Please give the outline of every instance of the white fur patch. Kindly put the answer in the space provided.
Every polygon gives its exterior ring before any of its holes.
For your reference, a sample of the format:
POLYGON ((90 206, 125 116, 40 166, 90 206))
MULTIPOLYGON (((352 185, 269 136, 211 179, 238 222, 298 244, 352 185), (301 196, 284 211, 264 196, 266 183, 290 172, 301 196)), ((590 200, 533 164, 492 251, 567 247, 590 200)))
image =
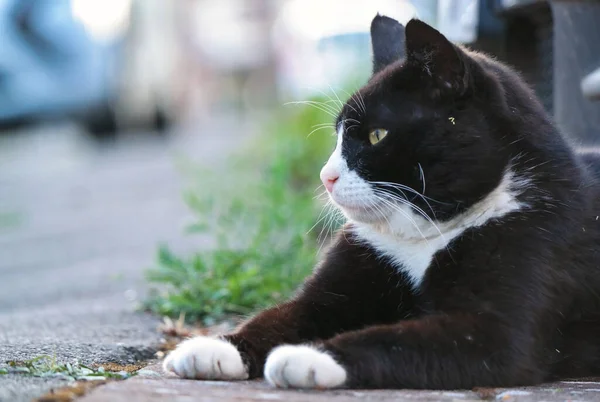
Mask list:
POLYGON ((336 388, 342 386, 345 382, 347 377, 346 370, 340 365, 329 355, 310 346, 304 345, 297 346, 285 345, 274 349, 267 358, 264 372, 264 376, 270 384, 282 388, 316 388, 320 389, 329 388, 336 388))
POLYGON ((393 264, 408 275, 414 286, 419 286, 434 256, 438 251, 447 247, 451 241, 468 229, 482 226, 489 222, 521 209, 527 206, 519 201, 517 197, 529 183, 525 180, 516 179, 511 171, 507 171, 500 183, 489 195, 466 211, 448 221, 433 224, 414 212, 407 206, 401 206, 403 212, 394 211, 385 223, 374 223, 354 222, 355 232, 359 238, 365 241, 383 255, 389 258, 393 264))
POLYGON ((330 175, 333 176, 339 175, 342 176, 348 174, 349 170, 346 161, 343 159, 341 151, 342 151, 343 127, 341 124, 338 130, 336 147, 325 165, 321 171, 321 176, 327 175, 327 173, 331 172, 330 175))
POLYGON ((321 177, 330 175, 339 177, 333 188, 330 196, 333 202, 338 205, 347 218, 359 217, 363 215, 363 208, 365 205, 365 201, 372 197, 372 189, 368 182, 364 180, 355 172, 349 169, 348 165, 342 154, 342 148, 344 132, 344 126, 340 125, 337 135, 337 144, 335 149, 321 172, 321 177))
POLYGON ((164 371, 172 372, 184 378, 207 380, 244 380, 248 378, 248 372, 236 347, 230 343, 220 339, 205 337, 196 337, 184 341, 177 346, 177 348, 168 355, 163 364, 164 371))

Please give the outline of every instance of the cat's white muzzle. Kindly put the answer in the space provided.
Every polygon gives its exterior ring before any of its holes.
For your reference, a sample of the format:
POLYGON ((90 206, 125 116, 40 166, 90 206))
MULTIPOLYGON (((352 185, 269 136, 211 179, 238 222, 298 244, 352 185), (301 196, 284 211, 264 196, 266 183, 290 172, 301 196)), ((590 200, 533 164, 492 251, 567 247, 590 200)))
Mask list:
POLYGON ((331 199, 350 220, 367 223, 372 223, 386 220, 388 215, 392 213, 391 207, 379 198, 369 182, 363 179, 354 171, 349 169, 347 162, 342 155, 343 127, 339 128, 336 147, 332 154, 320 173, 320 177, 331 199))
POLYGON ((320 177, 328 193, 330 198, 350 220, 370 223, 385 220, 387 215, 391 213, 389 206, 378 198, 373 190, 372 186, 355 172, 348 169, 346 162, 334 152, 328 162, 321 171, 320 177))

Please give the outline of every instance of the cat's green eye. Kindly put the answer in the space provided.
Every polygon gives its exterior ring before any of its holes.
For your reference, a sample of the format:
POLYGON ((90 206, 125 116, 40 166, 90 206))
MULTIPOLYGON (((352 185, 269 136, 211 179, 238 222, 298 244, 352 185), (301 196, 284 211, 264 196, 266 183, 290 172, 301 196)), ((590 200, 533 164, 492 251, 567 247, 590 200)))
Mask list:
POLYGON ((369 134, 369 140, 372 145, 374 145, 383 139, 388 133, 388 131, 384 129, 374 129, 376 130, 372 130, 369 134))

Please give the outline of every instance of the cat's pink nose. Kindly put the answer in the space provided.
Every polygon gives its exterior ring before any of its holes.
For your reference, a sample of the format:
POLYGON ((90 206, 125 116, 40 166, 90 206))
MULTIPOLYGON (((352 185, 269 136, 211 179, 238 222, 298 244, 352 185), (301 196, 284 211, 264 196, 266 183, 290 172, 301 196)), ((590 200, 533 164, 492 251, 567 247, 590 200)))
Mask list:
POLYGON ((334 185, 339 178, 339 173, 338 173, 334 171, 326 170, 324 169, 321 173, 321 179, 327 191, 331 193, 334 185))

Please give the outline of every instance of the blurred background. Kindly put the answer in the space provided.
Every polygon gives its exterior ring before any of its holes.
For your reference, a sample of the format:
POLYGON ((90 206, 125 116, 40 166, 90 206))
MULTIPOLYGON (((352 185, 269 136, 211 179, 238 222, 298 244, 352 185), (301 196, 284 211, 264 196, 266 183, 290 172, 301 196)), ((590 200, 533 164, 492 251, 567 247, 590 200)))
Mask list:
MULTIPOLYGON (((592 41, 597 31, 594 1, 476 0, 376 0, 372 1, 350 0, 177 0, 1 0, 0 5, 0 123, 5 131, 30 123, 70 120, 95 137, 108 138, 130 130, 164 132, 173 125, 214 117, 214 113, 264 112, 288 100, 305 99, 328 88, 360 84, 368 77, 370 65, 369 21, 376 12, 388 14, 403 22, 415 16, 435 26, 451 39, 491 53, 520 69, 535 88, 549 110, 554 111, 557 81, 565 79, 559 74, 576 73, 573 89, 581 92, 581 83, 597 64, 592 41), (562 59, 571 64, 586 60, 578 71, 555 71, 562 59), (561 40, 566 35, 571 46, 563 46, 561 40), (565 51, 583 53, 564 58, 565 51)), ((585 89, 584 93, 591 99, 594 89, 585 89)))
POLYGON ((209 323, 231 313, 245 313, 285 297, 310 269, 319 247, 318 237, 336 226, 335 212, 321 210, 317 199, 318 172, 333 144, 330 125, 341 100, 364 83, 371 71, 369 25, 377 11, 405 22, 416 16, 438 28, 451 39, 490 53, 516 67, 531 84, 550 113, 578 146, 596 146, 600 127, 600 9, 597 1, 469 0, 0 0, 0 297, 0 323, 5 322, 4 337, 12 340, 28 328, 39 330, 40 315, 27 313, 42 306, 50 333, 64 314, 112 314, 134 300, 161 314, 176 315, 181 312, 209 323), (157 290, 148 295, 148 278, 157 290))

